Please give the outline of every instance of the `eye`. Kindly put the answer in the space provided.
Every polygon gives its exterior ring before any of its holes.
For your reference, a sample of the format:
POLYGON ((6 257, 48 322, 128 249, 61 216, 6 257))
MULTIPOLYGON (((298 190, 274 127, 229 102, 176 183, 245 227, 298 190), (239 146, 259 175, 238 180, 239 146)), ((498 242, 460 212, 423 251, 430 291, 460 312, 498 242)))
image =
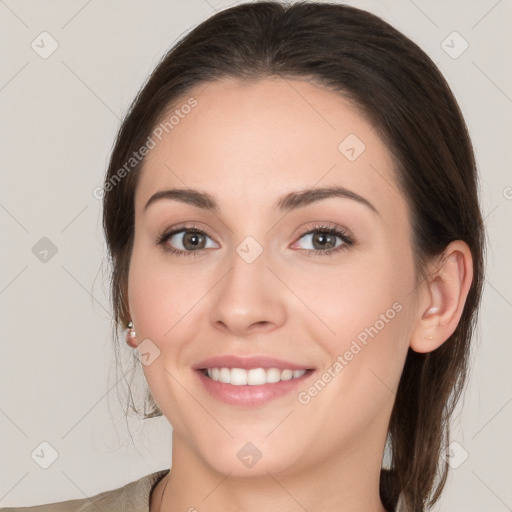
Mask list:
POLYGON ((301 236, 300 240, 304 239, 309 247, 303 247, 301 248, 308 251, 308 256, 326 255, 346 249, 354 244, 352 238, 342 229, 343 228, 323 225, 317 225, 301 236))
POLYGON ((213 242, 213 241, 206 232, 194 226, 195 227, 181 227, 165 233, 157 237, 156 243, 163 246, 164 250, 176 255, 185 256, 195 255, 205 249, 212 248, 216 248, 215 243, 208 243, 209 241, 213 242))

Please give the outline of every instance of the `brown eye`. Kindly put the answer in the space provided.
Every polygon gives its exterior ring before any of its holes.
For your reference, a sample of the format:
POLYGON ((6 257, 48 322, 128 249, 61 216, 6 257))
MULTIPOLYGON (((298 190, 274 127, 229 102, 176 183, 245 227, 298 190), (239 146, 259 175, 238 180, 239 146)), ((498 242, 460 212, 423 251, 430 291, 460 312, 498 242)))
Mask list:
POLYGON ((323 232, 316 232, 312 238, 313 245, 315 249, 323 250, 324 249, 333 249, 336 245, 336 236, 332 234, 323 232))
POLYGON ((348 244, 349 242, 342 232, 336 231, 335 232, 317 229, 304 234, 300 240, 305 240, 308 247, 301 247, 306 250, 315 250, 319 251, 326 250, 331 250, 343 245, 348 244), (337 241, 338 238, 341 241, 337 241))
POLYGON ((307 251, 307 256, 323 256, 332 255, 341 251, 346 250, 354 245, 354 239, 339 226, 317 225, 302 235, 292 248, 298 248, 307 251), (299 247, 304 244, 303 239, 307 246, 299 247))
POLYGON ((204 248, 205 243, 206 239, 204 235, 200 233, 187 231, 182 238, 182 242, 185 249, 189 250, 200 249, 204 248))
POLYGON ((212 246, 207 244, 209 237, 204 233, 197 230, 183 229, 181 230, 170 233, 164 237, 163 243, 170 245, 178 251, 182 251, 191 252, 201 250, 212 246))

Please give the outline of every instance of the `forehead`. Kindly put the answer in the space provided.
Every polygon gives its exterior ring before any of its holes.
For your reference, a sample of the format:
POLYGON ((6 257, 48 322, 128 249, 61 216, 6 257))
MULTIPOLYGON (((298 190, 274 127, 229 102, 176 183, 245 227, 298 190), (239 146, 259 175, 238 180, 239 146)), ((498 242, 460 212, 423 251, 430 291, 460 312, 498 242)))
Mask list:
POLYGON ((160 124, 161 140, 155 139, 156 145, 147 155, 136 192, 136 209, 140 210, 152 194, 164 188, 179 187, 197 188, 210 192, 219 198, 219 203, 250 200, 261 208, 287 192, 308 187, 339 185, 366 196, 369 200, 383 208, 396 207, 403 201, 396 185, 391 154, 378 136, 375 129, 347 99, 314 83, 297 79, 268 78, 247 84, 236 80, 224 80, 198 86, 178 100, 162 122, 172 119, 173 123, 160 124), (198 103, 192 108, 184 108, 192 99, 198 103))

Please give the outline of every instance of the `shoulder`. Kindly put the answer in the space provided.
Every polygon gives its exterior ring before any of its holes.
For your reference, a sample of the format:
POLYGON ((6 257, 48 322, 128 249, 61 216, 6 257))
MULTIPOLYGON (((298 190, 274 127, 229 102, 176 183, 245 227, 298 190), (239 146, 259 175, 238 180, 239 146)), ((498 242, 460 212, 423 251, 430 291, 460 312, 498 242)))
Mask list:
POLYGON ((0 508, 0 512, 91 512, 101 510, 109 510, 109 512, 149 512, 149 500, 151 491, 156 484, 170 471, 167 469, 152 473, 129 483, 119 488, 103 492, 91 497, 35 506, 14 508, 0 508))

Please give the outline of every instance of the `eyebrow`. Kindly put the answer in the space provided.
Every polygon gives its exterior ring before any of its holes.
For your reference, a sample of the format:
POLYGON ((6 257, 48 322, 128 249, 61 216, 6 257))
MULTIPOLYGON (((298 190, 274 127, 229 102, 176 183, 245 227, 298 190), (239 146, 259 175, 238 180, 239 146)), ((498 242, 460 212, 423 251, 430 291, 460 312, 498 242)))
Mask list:
MULTIPOLYGON (((325 187, 294 191, 280 198, 276 205, 278 211, 285 212, 304 207, 313 203, 323 200, 336 197, 350 199, 364 205, 378 215, 380 215, 377 209, 368 200, 356 193, 342 187, 325 187)), ((219 209, 218 203, 213 195, 206 192, 188 188, 173 188, 175 189, 162 190, 153 194, 144 207, 144 212, 152 204, 161 200, 173 200, 193 205, 199 208, 218 213, 219 209)))

